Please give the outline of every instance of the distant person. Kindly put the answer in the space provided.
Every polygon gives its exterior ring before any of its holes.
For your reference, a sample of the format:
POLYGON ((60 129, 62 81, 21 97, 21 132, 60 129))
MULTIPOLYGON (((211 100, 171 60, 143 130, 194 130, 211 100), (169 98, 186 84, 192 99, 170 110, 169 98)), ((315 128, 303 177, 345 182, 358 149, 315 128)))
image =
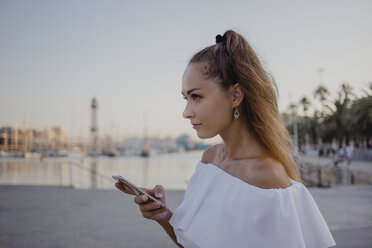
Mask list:
POLYGON ((343 159, 344 149, 340 146, 337 147, 332 149, 334 149, 333 155, 332 153, 332 157, 334 164, 334 166, 338 166, 338 163, 342 161, 343 159))
MULTIPOLYGON (((335 242, 323 217, 307 188, 302 184, 298 169, 293 157, 293 146, 291 138, 280 116, 278 108, 276 87, 272 79, 265 71, 255 53, 245 39, 236 32, 229 30, 223 36, 217 35, 215 44, 200 51, 192 57, 182 77, 182 93, 187 102, 183 117, 189 119, 199 138, 206 139, 220 135, 224 143, 207 148, 197 164, 196 171, 188 183, 183 201, 173 214, 168 207, 160 208, 160 202, 148 203, 145 195, 135 197, 134 200, 145 218, 157 221, 179 247, 231 248, 248 247, 289 248, 317 248, 334 246, 335 242)), ((154 189, 143 189, 166 205, 165 191, 162 186, 157 185, 154 189)), ((134 194, 131 190, 120 183, 115 183, 116 187, 125 193, 134 194)))
POLYGON ((339 146, 339 151, 340 161, 346 160, 345 159, 346 147, 344 146, 339 146))
POLYGON ((350 145, 348 144, 345 149, 345 157, 347 162, 347 166, 351 166, 350 165, 354 157, 354 147, 351 143, 350 145))
POLYGON ((323 156, 324 150, 323 146, 322 145, 318 147, 318 156, 321 157, 323 156))

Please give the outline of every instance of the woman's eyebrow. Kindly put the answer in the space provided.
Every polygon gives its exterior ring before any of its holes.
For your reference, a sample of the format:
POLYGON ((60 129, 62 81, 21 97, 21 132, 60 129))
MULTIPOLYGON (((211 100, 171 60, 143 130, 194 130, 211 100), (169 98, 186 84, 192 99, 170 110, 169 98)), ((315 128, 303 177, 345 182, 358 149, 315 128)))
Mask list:
MULTIPOLYGON (((194 88, 187 91, 187 93, 188 95, 194 91, 197 90, 202 89, 200 88, 194 88)), ((183 94, 185 93, 181 92, 182 95, 185 95, 183 94)))

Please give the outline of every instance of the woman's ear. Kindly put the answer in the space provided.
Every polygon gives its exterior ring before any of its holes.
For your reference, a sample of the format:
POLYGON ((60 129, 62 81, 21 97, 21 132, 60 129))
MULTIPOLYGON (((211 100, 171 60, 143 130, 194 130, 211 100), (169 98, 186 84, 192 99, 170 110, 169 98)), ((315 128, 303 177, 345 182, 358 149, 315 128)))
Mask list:
POLYGON ((244 93, 242 88, 239 83, 237 83, 231 87, 230 92, 232 104, 233 107, 236 107, 240 105, 243 100, 244 96, 244 93))

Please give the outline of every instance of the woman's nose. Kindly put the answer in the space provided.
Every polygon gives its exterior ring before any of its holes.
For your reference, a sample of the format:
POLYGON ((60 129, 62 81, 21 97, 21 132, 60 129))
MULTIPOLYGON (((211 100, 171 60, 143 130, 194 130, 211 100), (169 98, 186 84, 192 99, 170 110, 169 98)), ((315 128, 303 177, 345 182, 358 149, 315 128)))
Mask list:
POLYGON ((187 119, 191 117, 193 117, 193 112, 190 107, 189 104, 187 104, 184 111, 183 112, 183 117, 187 119))

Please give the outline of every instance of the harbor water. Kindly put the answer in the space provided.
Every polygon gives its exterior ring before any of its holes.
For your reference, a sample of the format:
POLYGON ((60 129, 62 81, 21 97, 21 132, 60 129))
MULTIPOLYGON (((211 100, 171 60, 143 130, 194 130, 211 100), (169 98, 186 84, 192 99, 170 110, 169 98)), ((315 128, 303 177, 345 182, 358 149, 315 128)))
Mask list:
POLYGON ((107 157, 61 158, 28 159, 14 158, 0 158, 0 185, 18 185, 70 186, 79 189, 112 189, 115 181, 111 175, 121 175, 140 187, 152 188, 156 185, 163 185, 166 190, 185 190, 188 181, 194 172, 196 167, 197 163, 201 158, 203 151, 192 151, 190 152, 152 155, 152 156, 145 158, 133 156, 131 157, 107 157))

